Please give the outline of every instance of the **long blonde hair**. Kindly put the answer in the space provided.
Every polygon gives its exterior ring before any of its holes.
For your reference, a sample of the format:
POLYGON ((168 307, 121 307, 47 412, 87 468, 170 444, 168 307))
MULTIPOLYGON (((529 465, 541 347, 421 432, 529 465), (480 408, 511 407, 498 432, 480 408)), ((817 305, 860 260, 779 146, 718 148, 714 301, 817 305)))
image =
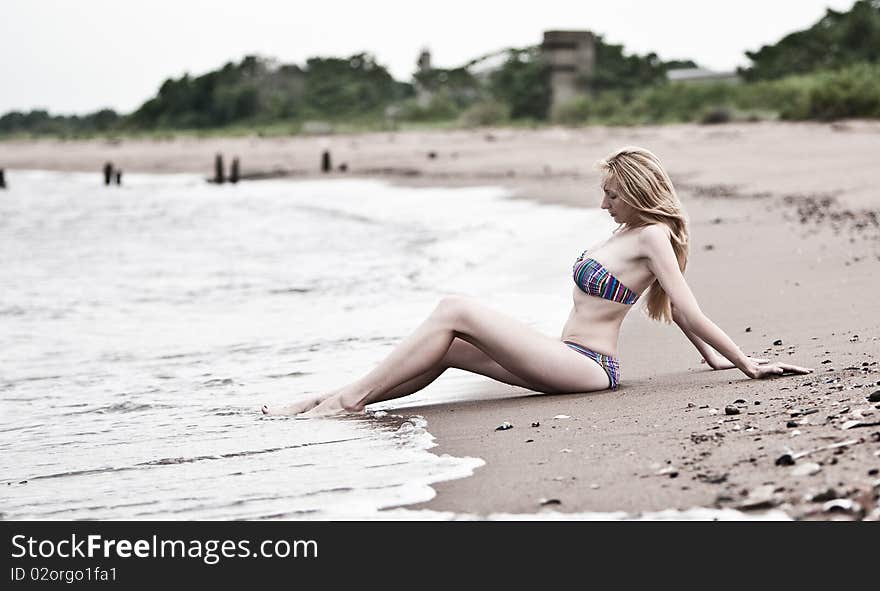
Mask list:
MULTIPOLYGON (((689 252, 688 220, 671 181, 657 156, 648 150, 637 147, 626 147, 616 151, 597 164, 604 173, 603 183, 613 178, 620 184, 619 198, 637 211, 638 221, 634 223, 622 224, 615 232, 625 226, 637 227, 661 222, 671 229, 671 243, 681 271, 685 271, 689 252)), ((669 297, 656 278, 649 287, 646 303, 647 314, 652 319, 669 323, 672 319, 672 311, 669 297)))

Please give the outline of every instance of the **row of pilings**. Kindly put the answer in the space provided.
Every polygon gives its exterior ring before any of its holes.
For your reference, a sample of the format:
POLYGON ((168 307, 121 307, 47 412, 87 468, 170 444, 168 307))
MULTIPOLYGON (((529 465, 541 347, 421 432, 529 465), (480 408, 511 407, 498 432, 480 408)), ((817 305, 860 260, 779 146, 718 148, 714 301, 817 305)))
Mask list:
MULTIPOLYGON (((219 153, 214 158, 214 174, 211 182, 218 184, 230 183, 235 184, 242 180, 240 159, 236 156, 232 159, 227 176, 225 169, 223 155, 219 153)), ((123 173, 122 169, 115 167, 111 161, 106 161, 102 169, 103 181, 105 186, 117 185, 121 186, 123 173)), ((330 150, 323 150, 320 159, 320 168, 322 173, 329 173, 333 171, 332 158, 330 150)), ((0 167, 0 189, 6 189, 5 170, 0 167)), ((347 172, 347 164, 343 163, 338 166, 340 172, 347 172)))

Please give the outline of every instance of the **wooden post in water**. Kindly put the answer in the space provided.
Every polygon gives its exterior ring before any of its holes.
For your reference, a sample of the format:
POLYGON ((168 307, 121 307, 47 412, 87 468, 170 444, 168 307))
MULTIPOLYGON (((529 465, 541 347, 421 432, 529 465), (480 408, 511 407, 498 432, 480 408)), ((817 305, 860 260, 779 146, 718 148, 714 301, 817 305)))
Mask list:
POLYGON ((103 168, 104 182, 108 187, 111 183, 111 179, 113 174, 113 167, 112 163, 108 161, 105 164, 103 168))
POLYGON ((122 183, 122 170, 117 169, 115 173, 115 181, 116 185, 121 185, 122 183))
POLYGON ((231 164, 229 181, 234 184, 238 182, 240 177, 240 162, 238 157, 234 157, 231 164))
POLYGON ((221 154, 217 153, 215 157, 215 169, 214 182, 218 184, 224 183, 225 179, 224 175, 223 158, 221 154))
POLYGON ((322 158, 321 169, 323 173, 328 173, 332 171, 331 156, 329 150, 324 150, 322 154, 322 158))
POLYGON ((6 189, 5 173, 4 169, 0 168, 0 189, 6 189))

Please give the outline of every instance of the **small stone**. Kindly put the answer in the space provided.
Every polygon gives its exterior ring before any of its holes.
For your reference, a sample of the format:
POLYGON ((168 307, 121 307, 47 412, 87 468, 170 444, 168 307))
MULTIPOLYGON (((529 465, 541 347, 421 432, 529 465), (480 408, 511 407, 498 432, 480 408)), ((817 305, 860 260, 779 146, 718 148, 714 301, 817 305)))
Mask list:
POLYGON ((763 485, 751 491, 747 491, 747 496, 739 506, 740 509, 747 510, 753 510, 769 508, 779 504, 779 500, 775 493, 775 487, 772 485, 763 485))
POLYGON ((740 410, 737 408, 733 406, 726 406, 725 409, 725 414, 728 415, 736 415, 740 414, 740 410))
POLYGON ((786 427, 789 428, 796 428, 798 425, 799 424, 795 421, 789 421, 786 423, 786 427))
POLYGON ((821 467, 819 464, 811 462, 798 465, 790 472, 794 476, 810 476, 815 474, 821 471, 821 467))
POLYGON ((838 498, 838 494, 836 490, 832 488, 829 488, 824 491, 815 494, 809 499, 813 502, 826 502, 838 498))
POLYGON ((776 346, 781 346, 783 343, 784 342, 780 339, 776 339, 778 340, 773 341, 773 345, 776 346))
POLYGON ((694 408, 696 405, 694 403, 690 402, 687 404, 687 408, 694 408))
POLYGON ((554 498, 549 499, 545 498, 541 498, 538 503, 542 506, 553 505, 560 505, 562 504, 561 500, 554 498))
POLYGON ((880 390, 876 391, 875 391, 866 397, 869 402, 880 402, 880 390))
POLYGON ((746 327, 745 332, 748 333, 752 331, 752 328, 750 327, 746 327))
POLYGON ((537 421, 535 421, 531 423, 531 427, 535 428, 540 426, 540 423, 537 421))
POLYGON ((561 420, 570 418, 570 416, 562 414, 561 414, 553 417, 553 419, 561 420))
POLYGON ((747 404, 747 402, 743 399, 738 399, 734 401, 734 404, 747 404))
POLYGON ((512 429, 513 425, 509 422, 505 421, 494 430, 499 431, 500 431, 512 429))
POLYGON ((826 359, 822 361, 821 364, 828 364, 832 363, 832 360, 828 359, 826 359))
POLYGON ((787 466, 794 465, 795 461, 791 453, 787 453, 782 455, 775 460, 775 465, 780 466, 787 466))
POLYGON ((528 439, 524 441, 527 443, 530 443, 535 441, 532 439, 528 439))
POLYGON ((826 512, 856 513, 861 511, 861 506, 856 502, 849 499, 840 498, 828 501, 823 504, 822 510, 826 512))
POLYGON ((590 488, 594 490, 595 490, 600 488, 600 485, 595 483, 594 483, 590 485, 590 488))
POLYGON ((879 474, 880 472, 877 468, 873 468, 867 471, 869 476, 875 476, 879 474))

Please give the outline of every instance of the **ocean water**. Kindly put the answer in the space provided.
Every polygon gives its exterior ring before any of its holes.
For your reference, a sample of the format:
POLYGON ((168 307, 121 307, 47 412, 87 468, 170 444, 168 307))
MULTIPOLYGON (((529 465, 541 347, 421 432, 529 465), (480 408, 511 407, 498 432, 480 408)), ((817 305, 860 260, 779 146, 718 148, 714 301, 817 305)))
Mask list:
MULTIPOLYGON (((388 412, 384 418, 305 420, 261 416, 259 405, 284 403, 344 384, 367 372, 425 317, 443 294, 460 293, 482 298, 548 334, 558 335, 570 309, 570 266, 575 256, 613 227, 601 211, 538 205, 509 198, 501 188, 402 188, 371 180, 267 181, 213 187, 196 175, 127 175, 123 187, 102 187, 98 174, 9 171, 10 188, 0 194, 0 515, 4 519, 252 519, 275 518, 366 519, 381 517, 380 509, 431 499, 433 482, 469 476, 483 460, 434 454, 430 425, 405 409, 413 404, 507 395, 511 387, 453 369, 415 396, 375 406, 388 412)), ((402 519, 439 518, 428 513, 399 510, 402 519)))

